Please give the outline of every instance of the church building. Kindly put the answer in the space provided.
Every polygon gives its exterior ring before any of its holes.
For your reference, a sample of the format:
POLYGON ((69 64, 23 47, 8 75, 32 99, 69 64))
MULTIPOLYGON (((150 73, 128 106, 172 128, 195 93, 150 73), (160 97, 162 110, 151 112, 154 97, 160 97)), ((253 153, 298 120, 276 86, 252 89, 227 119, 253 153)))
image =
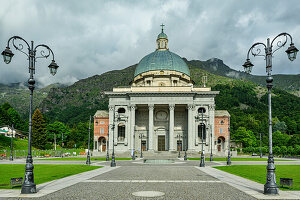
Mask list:
POLYGON ((188 153, 196 153, 201 152, 202 134, 204 139, 204 150, 206 154, 212 150, 214 154, 224 155, 227 151, 228 147, 229 129, 228 129, 230 117, 228 111, 215 111, 215 98, 219 91, 213 91, 208 87, 195 87, 188 66, 182 58, 168 49, 168 38, 162 27, 161 33, 156 38, 157 47, 155 51, 143 57, 136 68, 130 87, 119 87, 105 93, 109 98, 109 150, 111 151, 114 145, 116 152, 129 152, 142 149, 149 152, 167 151, 172 152, 180 150, 187 150, 188 153))

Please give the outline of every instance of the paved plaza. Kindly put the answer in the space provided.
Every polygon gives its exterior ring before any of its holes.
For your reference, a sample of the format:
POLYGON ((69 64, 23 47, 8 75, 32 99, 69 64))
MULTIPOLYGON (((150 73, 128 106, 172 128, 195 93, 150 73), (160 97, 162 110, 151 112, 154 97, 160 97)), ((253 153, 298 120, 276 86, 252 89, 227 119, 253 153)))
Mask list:
MULTIPOLYGON (((101 165, 105 167, 95 170, 86 172, 46 183, 41 184, 37 186, 38 194, 22 195, 19 189, 9 190, 0 190, 0 198, 7 199, 211 199, 241 199, 245 200, 252 199, 300 199, 300 191, 294 191, 290 192, 284 191, 280 191, 280 195, 276 196, 266 196, 262 194, 263 190, 263 185, 213 168, 210 166, 224 165, 224 162, 206 162, 206 167, 202 168, 198 167, 200 161, 185 161, 176 159, 175 163, 167 164, 144 164, 142 160, 130 161, 117 161, 117 167, 113 168, 110 167, 110 162, 92 162, 92 165, 101 165)), ((51 163, 59 164, 59 161, 37 161, 34 163, 51 163)), ((285 164, 300 164, 300 161, 284 161, 285 164)), ((77 161, 68 163, 72 164, 84 164, 84 162, 77 161)), ((239 164, 251 164, 248 162, 235 162, 239 164)), ((25 161, 18 160, 13 163, 20 163, 25 161)), ((1 161, 2 165, 8 161, 1 161)), ((276 162, 277 165, 283 162, 276 162)), ((62 165, 67 162, 61 162, 62 165)))

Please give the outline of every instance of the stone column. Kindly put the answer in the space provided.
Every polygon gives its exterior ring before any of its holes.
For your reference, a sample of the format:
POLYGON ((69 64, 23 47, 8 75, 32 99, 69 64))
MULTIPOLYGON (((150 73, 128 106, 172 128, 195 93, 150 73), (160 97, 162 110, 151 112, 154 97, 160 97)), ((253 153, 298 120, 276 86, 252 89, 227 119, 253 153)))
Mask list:
POLYGON ((215 150, 216 150, 215 139, 215 135, 214 130, 215 126, 214 122, 215 124, 215 105, 209 105, 209 124, 211 125, 210 128, 210 133, 212 133, 212 141, 211 146, 212 144, 213 155, 215 150))
POLYGON ((194 136, 195 138, 194 133, 194 129, 192 125, 193 125, 193 121, 195 121, 195 119, 193 119, 193 111, 194 105, 192 104, 190 104, 186 107, 188 107, 188 150, 194 150, 194 143, 195 145, 194 136))
POLYGON ((135 115, 136 105, 132 104, 130 107, 131 111, 131 129, 130 127, 131 133, 130 132, 131 138, 131 147, 129 148, 134 149, 135 147, 135 141, 134 137, 135 125, 135 115))
POLYGON ((169 119, 169 151, 175 151, 174 144, 174 113, 175 105, 173 104, 169 104, 169 110, 170 114, 169 119))
POLYGON ((109 148, 108 146, 109 150, 112 150, 113 146, 112 147, 113 143, 113 129, 112 129, 114 117, 114 106, 110 105, 109 106, 109 148))
POLYGON ((154 151, 153 146, 154 129, 154 125, 153 116, 154 106, 153 104, 149 104, 148 106, 149 112, 149 133, 148 131, 149 137, 149 139, 148 143, 149 141, 148 148, 149 146, 149 151, 154 151))

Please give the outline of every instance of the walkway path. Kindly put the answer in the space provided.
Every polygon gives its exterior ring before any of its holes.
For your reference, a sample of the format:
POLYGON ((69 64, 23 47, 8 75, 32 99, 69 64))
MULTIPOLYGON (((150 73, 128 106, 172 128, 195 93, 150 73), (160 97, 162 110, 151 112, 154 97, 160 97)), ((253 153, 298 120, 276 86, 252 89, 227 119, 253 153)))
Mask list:
POLYGON ((210 167, 210 165, 218 165, 222 162, 206 162, 206 167, 202 168, 198 167, 199 161, 178 161, 174 164, 156 165, 158 164, 143 164, 140 159, 135 161, 117 161, 117 167, 113 168, 109 167, 110 162, 93 162, 93 165, 104 165, 106 167, 75 175, 47 183, 37 185, 38 193, 27 195, 21 195, 19 190, 0 190, 0 197, 9 197, 21 199, 28 199, 28 197, 37 197, 35 199, 146 199, 139 195, 153 196, 158 195, 152 199, 207 199, 211 200, 216 199, 241 199, 245 200, 250 199, 300 199, 300 192, 290 192, 280 191, 280 195, 276 196, 266 196, 262 194, 263 185, 210 167))

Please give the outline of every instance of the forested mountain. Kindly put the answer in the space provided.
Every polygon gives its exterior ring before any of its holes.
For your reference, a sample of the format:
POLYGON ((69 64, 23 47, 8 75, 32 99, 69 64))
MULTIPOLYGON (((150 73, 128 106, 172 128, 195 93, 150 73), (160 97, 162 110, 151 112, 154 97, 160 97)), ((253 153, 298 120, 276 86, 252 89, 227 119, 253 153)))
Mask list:
MULTIPOLYGON (((259 132, 265 134, 264 139, 264 145, 267 145, 268 121, 268 112, 267 91, 265 85, 265 77, 254 76, 239 72, 231 69, 218 59, 211 59, 207 61, 186 61, 191 71, 191 77, 195 82, 196 87, 202 85, 201 79, 203 75, 207 75, 208 81, 206 85, 214 90, 220 91, 216 98, 216 109, 227 109, 231 115, 231 134, 233 139, 240 141, 246 146, 257 146, 257 138, 259 138, 259 132)), ((108 110, 108 98, 104 95, 103 91, 111 91, 113 87, 124 86, 128 87, 133 78, 136 65, 132 65, 124 69, 111 71, 100 75, 96 75, 79 81, 70 86, 62 87, 56 85, 41 89, 36 90, 35 95, 40 95, 35 97, 35 107, 39 104, 39 108, 47 119, 47 123, 57 124, 63 122, 67 127, 71 128, 70 133, 74 139, 70 144, 82 142, 83 135, 79 134, 80 130, 88 124, 89 115, 94 115, 97 110, 104 109, 108 110)), ((299 89, 299 83, 300 79, 295 80, 300 75, 276 75, 274 81, 276 86, 276 78, 280 87, 274 87, 272 91, 272 107, 273 127, 279 142, 277 145, 284 145, 293 146, 299 143, 300 125, 300 98, 279 88, 281 87, 294 86, 299 89)), ((2 97, 0 103, 6 100, 20 113, 27 119, 26 111, 21 112, 28 109, 29 97, 28 89, 24 88, 13 89, 17 86, 0 86, 2 97)))

